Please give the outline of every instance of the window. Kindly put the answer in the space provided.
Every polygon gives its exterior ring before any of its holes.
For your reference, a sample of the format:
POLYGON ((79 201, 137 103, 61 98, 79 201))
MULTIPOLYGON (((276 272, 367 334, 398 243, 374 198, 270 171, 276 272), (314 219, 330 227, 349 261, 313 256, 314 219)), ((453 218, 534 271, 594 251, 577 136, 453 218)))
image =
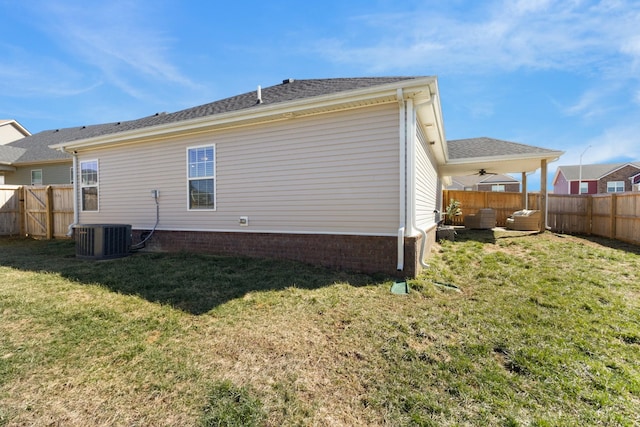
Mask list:
POLYGON ((611 181, 607 182, 607 193, 622 192, 626 191, 625 190, 624 181, 611 181))
POLYGON ((41 168, 36 170, 31 170, 31 185, 42 185, 43 183, 43 176, 41 168))
POLYGON ((491 190, 493 192, 505 192, 505 185, 501 184, 495 184, 497 185, 492 185, 491 190))
POLYGON ((98 160, 92 160, 90 161, 84 161, 80 162, 80 174, 81 196, 82 211, 98 211, 98 186, 99 182, 98 173, 98 160))
POLYGON ((580 182, 579 186, 580 184, 579 194, 588 194, 589 190, 589 183, 587 182, 580 182))
POLYGON ((188 198, 188 206, 189 210, 215 210, 215 145, 209 145, 207 146, 187 148, 188 198))

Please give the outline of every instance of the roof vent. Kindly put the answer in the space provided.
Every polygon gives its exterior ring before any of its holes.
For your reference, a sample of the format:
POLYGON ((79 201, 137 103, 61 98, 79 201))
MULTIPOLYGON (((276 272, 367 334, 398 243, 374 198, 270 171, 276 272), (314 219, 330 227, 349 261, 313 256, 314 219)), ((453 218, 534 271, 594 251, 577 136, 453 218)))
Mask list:
POLYGON ((295 82, 293 78, 289 78, 284 80, 283 79, 282 84, 287 84, 295 82))
POLYGON ((257 87, 257 104, 262 104, 263 102, 261 92, 261 87, 259 84, 257 87))

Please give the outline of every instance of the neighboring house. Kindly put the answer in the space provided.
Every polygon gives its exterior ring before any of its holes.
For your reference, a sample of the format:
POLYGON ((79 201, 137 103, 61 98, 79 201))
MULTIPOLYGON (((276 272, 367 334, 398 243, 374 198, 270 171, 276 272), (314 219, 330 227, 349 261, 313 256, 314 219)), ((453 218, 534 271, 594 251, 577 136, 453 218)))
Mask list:
POLYGON ((640 162, 628 162, 626 163, 577 165, 565 166, 559 166, 556 171, 553 180, 554 194, 590 194, 607 193, 631 191, 639 191, 638 185, 640 182, 640 162), (579 192, 580 185, 582 188, 579 192))
POLYGON ((390 78, 347 78, 304 80, 287 79, 280 84, 174 113, 161 114, 100 129, 84 138, 56 143, 51 147, 73 155, 77 164, 76 183, 77 201, 75 222, 85 224, 132 224, 136 242, 142 233, 155 230, 147 244, 152 250, 188 250, 215 253, 290 259, 356 271, 375 272, 413 277, 422 269, 424 257, 432 244, 442 208, 442 181, 453 174, 468 174, 483 168, 501 173, 535 170, 563 153, 529 146, 527 151, 517 144, 493 159, 451 155, 445 137, 437 83, 434 77, 394 77, 390 78))
POLYGON ((30 132, 21 125, 15 120, 6 120, 0 119, 0 145, 3 145, 24 137, 31 135, 30 132))
POLYGON ((446 189, 453 190, 476 191, 503 192, 520 192, 520 182, 514 178, 507 175, 499 174, 492 174, 488 173, 482 174, 478 173, 478 174, 462 176, 455 176, 451 178, 452 182, 446 189))
POLYGON ((25 137, 30 135, 29 131, 22 126, 15 120, 6 120, 0 119, 0 185, 5 183, 4 178, 4 173, 13 171, 15 169, 9 164, 18 158, 23 154, 22 150, 18 150, 4 147, 4 145, 25 137))
POLYGON ((62 151, 49 148, 50 145, 72 137, 75 133, 75 129, 61 129, 41 132, 18 139, 0 146, 0 183, 16 185, 37 185, 68 184, 72 183, 72 156, 62 151))

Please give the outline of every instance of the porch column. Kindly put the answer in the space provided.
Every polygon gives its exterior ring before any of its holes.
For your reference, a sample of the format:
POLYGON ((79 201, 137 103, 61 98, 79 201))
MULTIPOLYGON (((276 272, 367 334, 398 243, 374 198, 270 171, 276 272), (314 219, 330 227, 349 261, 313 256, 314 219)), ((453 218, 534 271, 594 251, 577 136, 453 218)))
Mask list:
POLYGON ((541 163, 541 169, 540 190, 541 194, 540 203, 540 207, 542 218, 540 225, 540 232, 546 231, 547 217, 547 160, 542 158, 541 163))
POLYGON ((527 176, 526 172, 522 172, 521 175, 522 187, 521 192, 522 190, 522 206, 523 210, 528 208, 527 198, 528 200, 527 191, 527 176))

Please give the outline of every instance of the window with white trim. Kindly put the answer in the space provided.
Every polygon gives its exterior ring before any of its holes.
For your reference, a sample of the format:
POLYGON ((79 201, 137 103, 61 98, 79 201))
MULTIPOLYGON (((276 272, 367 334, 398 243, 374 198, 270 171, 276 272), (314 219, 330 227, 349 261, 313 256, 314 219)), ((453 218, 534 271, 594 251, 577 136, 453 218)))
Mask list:
POLYGON ((98 211, 99 179, 98 160, 92 160, 88 161, 80 161, 80 176, 81 198, 82 211, 98 211))
POLYGON ((580 182, 579 184, 580 188, 579 190, 579 194, 588 194, 589 190, 589 183, 587 182, 580 182))
POLYGON ((625 188, 624 181, 611 181, 607 182, 607 193, 624 192, 625 188))
POLYGON ((214 210, 216 206, 215 193, 215 145, 206 145, 208 146, 191 147, 187 149, 187 169, 188 191, 188 210, 214 210))
POLYGON ((43 183, 43 176, 42 169, 37 169, 35 170, 31 170, 31 185, 42 185, 43 183))
POLYGON ((491 190, 493 192, 505 192, 505 185, 501 184, 494 184, 496 185, 492 185, 491 190))

